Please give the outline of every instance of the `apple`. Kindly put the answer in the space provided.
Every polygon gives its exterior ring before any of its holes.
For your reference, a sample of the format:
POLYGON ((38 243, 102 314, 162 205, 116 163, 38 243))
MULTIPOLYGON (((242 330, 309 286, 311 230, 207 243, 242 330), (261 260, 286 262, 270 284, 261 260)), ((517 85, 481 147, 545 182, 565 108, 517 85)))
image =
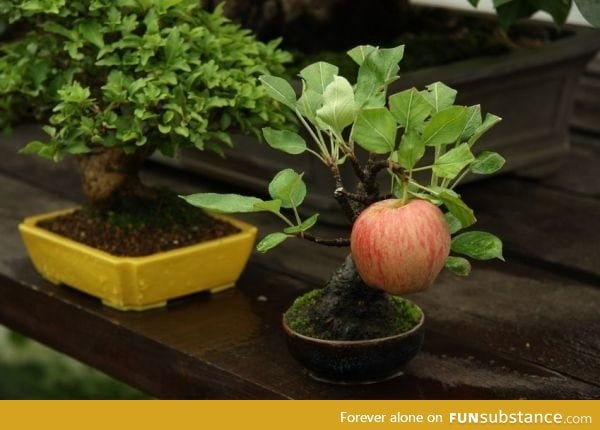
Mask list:
POLYGON ((448 226, 443 214, 437 206, 425 200, 414 199, 404 204, 399 199, 388 199, 371 204, 360 214, 353 226, 351 236, 351 251, 358 273, 366 284, 394 295, 398 295, 420 291, 429 287, 443 267, 450 250, 451 238, 448 226))

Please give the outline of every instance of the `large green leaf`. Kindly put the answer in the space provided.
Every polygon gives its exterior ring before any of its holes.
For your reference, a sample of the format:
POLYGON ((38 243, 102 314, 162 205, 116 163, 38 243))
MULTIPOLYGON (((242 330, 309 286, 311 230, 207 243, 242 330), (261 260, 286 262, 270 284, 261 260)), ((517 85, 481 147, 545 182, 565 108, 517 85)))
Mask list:
POLYGON ((370 108, 361 110, 355 123, 353 128, 352 137, 361 147, 370 152, 381 154, 389 153, 394 150, 397 131, 396 122, 391 114, 387 109, 383 108, 370 108))
POLYGON ((474 215, 473 210, 466 205, 460 198, 457 194, 449 190, 444 190, 438 194, 439 199, 441 200, 447 208, 460 222, 463 228, 466 228, 475 223, 476 219, 474 215))
POLYGON ((273 148, 293 155, 300 154, 306 151, 307 147, 305 140, 299 134, 286 130, 277 130, 267 127, 262 129, 263 135, 268 144, 273 148))
POLYGON ((395 94, 389 98, 390 111, 401 126, 408 130, 415 130, 420 131, 426 118, 427 118, 433 109, 433 107, 414 87, 395 94))
POLYGON ((425 144, 429 146, 438 146, 453 143, 458 140, 465 127, 468 117, 468 109, 462 106, 451 106, 440 111, 432 116, 423 129, 422 136, 425 144))
POLYGON ((324 102, 322 107, 317 110, 317 117, 326 124, 331 127, 340 134, 344 128, 351 124, 355 120, 358 110, 354 97, 353 89, 349 82, 344 77, 336 76, 333 80, 326 88, 324 92, 324 102))
POLYGON ((257 208, 257 205, 264 204, 263 200, 253 197, 234 194, 200 193, 190 195, 181 197, 191 205, 215 212, 222 213, 243 213, 260 211, 264 209, 257 208))
POLYGON ((274 199, 281 200, 281 207, 288 208, 298 207, 303 201, 306 195, 307 191, 306 185, 302 179, 302 174, 298 174, 292 169, 286 169, 279 172, 270 183, 268 188, 270 196, 274 199))
POLYGON ((428 89, 420 92, 426 100, 432 105, 434 113, 438 112, 453 105, 457 95, 457 91, 440 82, 436 82, 425 87, 428 89))
POLYGON ((412 169, 423 156, 425 152, 425 145, 421 137, 416 132, 408 131, 403 134, 396 154, 396 161, 403 167, 407 169, 412 169))
POLYGON ((463 143, 440 156, 435 162, 433 166, 433 172, 439 177, 451 179, 455 177, 469 164, 475 160, 475 158, 471 151, 469 146, 467 143, 463 143))
POLYGON ((497 237, 489 233, 480 231, 471 231, 460 234, 452 239, 452 251, 479 260, 487 260, 497 258, 504 261, 502 254, 502 241, 497 237))
POLYGON ((334 65, 324 62, 317 62, 306 67, 299 72, 299 76, 306 82, 306 90, 312 90, 319 94, 323 94, 326 88, 333 80, 338 73, 338 67, 334 65))
POLYGON ((296 99, 296 95, 291 85, 284 79, 279 77, 268 75, 263 75, 259 78, 268 95, 292 109, 295 109, 296 99))

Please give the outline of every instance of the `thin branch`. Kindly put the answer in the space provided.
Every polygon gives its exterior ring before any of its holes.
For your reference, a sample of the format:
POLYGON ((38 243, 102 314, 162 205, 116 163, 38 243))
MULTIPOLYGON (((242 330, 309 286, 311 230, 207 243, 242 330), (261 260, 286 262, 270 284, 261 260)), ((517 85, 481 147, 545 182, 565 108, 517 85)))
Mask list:
POLYGON ((356 218, 358 214, 357 213, 348 199, 346 195, 342 192, 345 188, 341 176, 338 165, 332 162, 329 166, 335 181, 336 187, 334 192, 334 196, 336 200, 341 207, 349 221, 353 223, 356 218))
POLYGON ((338 247, 346 247, 350 246, 350 238, 323 238, 304 232, 305 233, 300 233, 295 236, 318 244, 327 246, 338 247))

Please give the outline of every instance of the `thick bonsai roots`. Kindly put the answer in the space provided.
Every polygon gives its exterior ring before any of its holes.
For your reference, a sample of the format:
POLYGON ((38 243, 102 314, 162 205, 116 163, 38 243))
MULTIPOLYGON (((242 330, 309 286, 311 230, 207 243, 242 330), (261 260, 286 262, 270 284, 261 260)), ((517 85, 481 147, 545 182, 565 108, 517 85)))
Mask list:
POLYGON ((356 271, 353 260, 349 254, 344 263, 336 271, 323 289, 314 291, 300 298, 286 313, 286 320, 292 328, 308 336, 326 339, 345 340, 355 340, 370 339, 390 336, 409 329, 419 321, 420 312, 409 303, 402 299, 390 296, 365 284, 356 271), (306 305, 302 305, 303 300, 306 305))
POLYGON ((83 155, 78 158, 80 168, 83 191, 89 203, 94 206, 109 206, 113 200, 122 196, 150 197, 151 190, 142 184, 138 175, 141 165, 152 150, 142 148, 131 154, 127 154, 120 148, 97 148, 93 152, 83 155))

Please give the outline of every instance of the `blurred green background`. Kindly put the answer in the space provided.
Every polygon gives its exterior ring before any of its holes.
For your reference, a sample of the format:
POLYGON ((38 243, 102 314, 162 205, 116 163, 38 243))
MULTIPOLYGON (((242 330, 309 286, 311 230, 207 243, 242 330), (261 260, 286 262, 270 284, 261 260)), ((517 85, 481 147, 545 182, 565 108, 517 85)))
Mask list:
POLYGON ((148 399, 147 395, 129 386, 117 381, 109 376, 23 336, 0 326, 0 399, 148 399))

